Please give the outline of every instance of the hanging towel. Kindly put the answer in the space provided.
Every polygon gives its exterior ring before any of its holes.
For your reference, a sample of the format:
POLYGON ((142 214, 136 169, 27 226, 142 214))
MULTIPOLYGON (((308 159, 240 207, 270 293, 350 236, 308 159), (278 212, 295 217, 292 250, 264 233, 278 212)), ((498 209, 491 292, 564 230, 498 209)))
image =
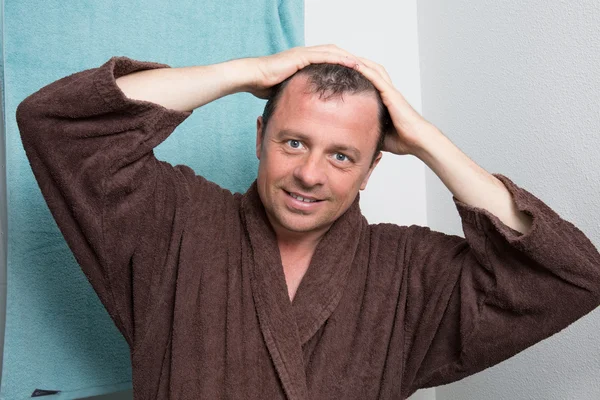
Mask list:
MULTIPOLYGON (((49 83, 72 73, 97 66, 116 55, 180 66, 211 64, 235 58, 271 54, 303 43, 304 3, 300 0, 250 0, 246 1, 190 0, 167 2, 157 0, 64 2, 56 0, 40 1, 9 1, 5 3, 4 74, 8 209, 7 306, 1 392, 0 399, 24 399, 34 397, 72 399, 120 391, 131 387, 130 350, 69 250, 46 205, 23 150, 15 119, 16 106, 27 96, 49 83)), ((216 101, 197 110, 155 151, 156 157, 174 164, 186 164, 201 175, 233 191, 244 192, 256 176, 257 163, 254 153, 256 117, 262 113, 264 102, 247 94, 236 94, 216 101)))

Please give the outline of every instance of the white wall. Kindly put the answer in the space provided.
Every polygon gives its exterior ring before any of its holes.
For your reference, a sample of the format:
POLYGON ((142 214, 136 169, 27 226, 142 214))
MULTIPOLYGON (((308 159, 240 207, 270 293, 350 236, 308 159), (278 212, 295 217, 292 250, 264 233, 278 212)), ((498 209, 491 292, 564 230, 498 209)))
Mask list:
MULTIPOLYGON (((312 45, 333 43, 357 55, 368 58, 383 65, 391 77, 395 85, 415 108, 420 112, 421 100, 417 27, 417 17, 416 0, 398 2, 386 0, 305 0, 305 37, 306 45, 312 45)), ((417 158, 396 156, 385 153, 383 159, 374 171, 367 188, 361 195, 361 209, 370 222, 391 222, 404 225, 417 224, 426 225, 425 188, 425 167, 417 158)), ((431 389, 419 391, 412 396, 411 400, 435 400, 435 391, 431 389)))
MULTIPOLYGON (((538 196, 565 218, 581 228, 596 245, 600 247, 600 169, 596 154, 600 146, 600 2, 596 0, 509 0, 503 1, 489 0, 471 1, 419 0, 418 9, 423 108, 424 116, 433 122, 473 159, 489 171, 503 173, 538 196)), ((600 310, 596 310, 564 331, 497 366, 457 383, 437 389, 437 400, 502 399, 561 400, 565 399, 600 400, 600 310)), ((454 206, 446 195, 447 191, 433 174, 427 173, 428 224, 433 228, 451 233, 462 233, 454 206)))

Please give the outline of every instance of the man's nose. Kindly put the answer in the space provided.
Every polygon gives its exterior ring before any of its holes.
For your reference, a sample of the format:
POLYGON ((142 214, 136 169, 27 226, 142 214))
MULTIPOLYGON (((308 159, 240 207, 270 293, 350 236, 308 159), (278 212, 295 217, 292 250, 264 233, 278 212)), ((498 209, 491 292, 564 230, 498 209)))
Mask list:
POLYGON ((324 157, 316 154, 311 154, 302 159, 301 163, 294 168, 294 177, 300 181, 305 187, 311 187, 324 184, 327 182, 326 167, 324 157))

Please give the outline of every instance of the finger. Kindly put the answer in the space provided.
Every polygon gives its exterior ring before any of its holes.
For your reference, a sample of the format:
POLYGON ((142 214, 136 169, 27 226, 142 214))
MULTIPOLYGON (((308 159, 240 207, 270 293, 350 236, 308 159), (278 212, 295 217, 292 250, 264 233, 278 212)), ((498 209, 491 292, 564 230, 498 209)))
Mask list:
POLYGON ((335 45, 329 44, 327 45, 320 45, 305 47, 301 46, 295 47, 289 50, 298 54, 310 54, 316 52, 321 52, 332 53, 337 54, 341 56, 346 56, 354 59, 358 61, 358 57, 355 55, 335 45))
POLYGON ((391 77, 390 79, 389 75, 385 69, 380 65, 368 59, 362 57, 358 57, 359 60, 370 68, 378 72, 381 76, 387 83, 392 84, 391 77))
POLYGON ((380 65, 368 59, 362 57, 358 57, 359 60, 364 64, 375 70, 376 70, 391 86, 392 82, 391 78, 385 69, 380 65))
MULTIPOLYGON (((362 64, 365 66, 360 66, 359 70, 365 77, 371 81, 375 87, 380 92, 383 102, 387 106, 393 121, 394 119, 394 110, 401 110, 402 115, 407 116, 418 118, 422 118, 399 91, 394 86, 381 76, 379 72, 367 65, 362 64)), ((397 116, 401 114, 395 113, 397 116)))
POLYGON ((327 52, 337 54, 341 56, 346 56, 351 59, 356 60, 357 63, 360 63, 359 58, 355 55, 346 50, 341 48, 336 45, 330 44, 326 45, 320 45, 307 47, 303 48, 311 52, 315 51, 318 52, 327 52))
POLYGON ((375 69, 363 62, 357 69, 361 73, 371 82, 380 93, 388 92, 392 86, 391 82, 388 81, 375 69))
POLYGON ((340 64, 350 68, 355 69, 360 65, 359 59, 355 56, 349 53, 342 51, 343 52, 335 51, 307 51, 301 55, 304 59, 305 66, 309 64, 329 63, 332 64, 340 64))

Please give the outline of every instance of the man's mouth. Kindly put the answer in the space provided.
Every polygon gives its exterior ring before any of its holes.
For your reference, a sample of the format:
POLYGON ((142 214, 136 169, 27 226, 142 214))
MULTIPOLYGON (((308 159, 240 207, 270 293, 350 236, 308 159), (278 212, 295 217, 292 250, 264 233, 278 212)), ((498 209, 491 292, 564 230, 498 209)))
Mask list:
POLYGON ((313 203, 321 201, 315 198, 308 196, 302 196, 302 195, 286 191, 290 196, 297 200, 307 203, 313 203))

